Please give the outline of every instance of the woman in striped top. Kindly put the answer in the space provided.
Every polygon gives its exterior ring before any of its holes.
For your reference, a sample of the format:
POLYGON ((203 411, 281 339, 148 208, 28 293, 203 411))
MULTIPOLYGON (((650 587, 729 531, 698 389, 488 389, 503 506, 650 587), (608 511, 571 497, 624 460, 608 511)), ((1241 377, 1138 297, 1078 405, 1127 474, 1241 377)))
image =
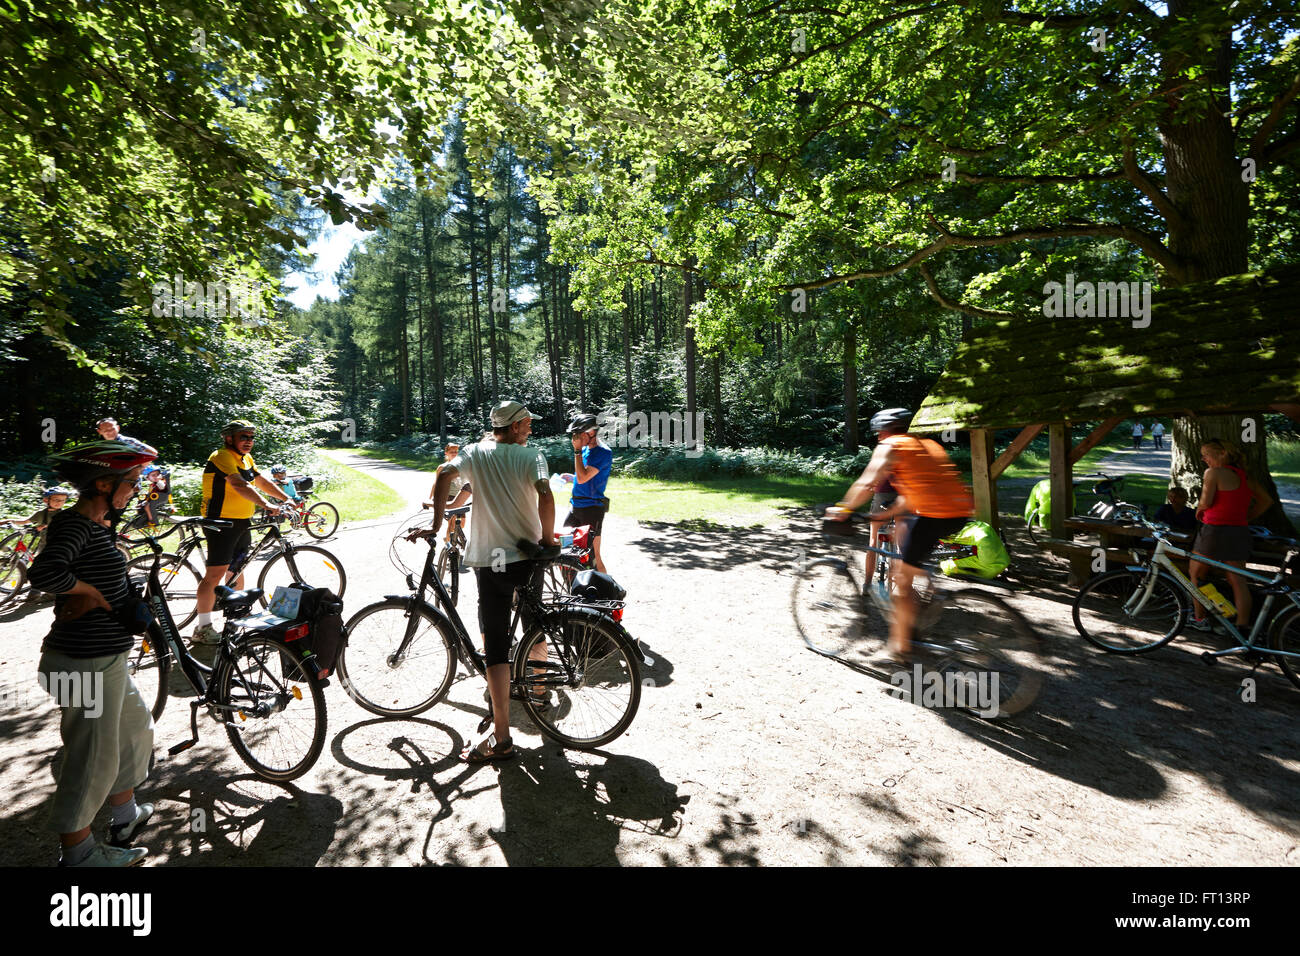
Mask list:
POLYGON ((136 805, 133 788, 147 777, 153 744, 153 720, 127 671, 127 658, 135 640, 119 617, 129 595, 124 560, 113 544, 115 523, 139 489, 142 467, 158 455, 152 447, 122 436, 50 456, 55 471, 80 489, 79 503, 52 519, 45 545, 28 572, 32 586, 56 595, 54 624, 43 642, 38 678, 60 707, 64 759, 51 812, 51 823, 61 836, 61 866, 124 866, 138 864, 148 851, 130 846, 130 840, 153 812, 151 804, 136 805), (108 845, 96 845, 90 825, 106 798, 112 810, 108 845))

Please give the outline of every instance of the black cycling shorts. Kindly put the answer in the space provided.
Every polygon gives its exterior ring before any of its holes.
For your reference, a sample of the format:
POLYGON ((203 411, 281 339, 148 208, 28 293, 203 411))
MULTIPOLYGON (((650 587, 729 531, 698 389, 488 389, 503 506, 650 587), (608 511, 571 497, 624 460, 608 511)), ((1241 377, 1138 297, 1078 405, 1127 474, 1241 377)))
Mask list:
POLYGON ((907 520, 907 532, 900 558, 905 564, 918 568, 928 558, 940 539, 956 534, 970 521, 969 517, 944 518, 938 517, 914 516, 907 520))
POLYGON ((208 567, 219 566, 229 566, 235 563, 236 558, 247 555, 251 547, 250 519, 221 519, 232 523, 233 527, 223 530, 210 530, 204 527, 204 534, 207 545, 207 563, 208 567))
POLYGON ((602 506, 593 506, 573 507, 564 522, 564 527, 578 527, 590 524, 591 529, 590 536, 594 538, 601 536, 604 515, 606 509, 602 506))
MULTIPOLYGON (((484 637, 486 666, 508 663, 510 644, 510 625, 513 601, 516 589, 539 585, 543 565, 528 561, 519 561, 506 564, 499 572, 489 567, 474 568, 478 586, 478 615, 480 630, 484 637)), ((522 616, 525 630, 531 622, 531 615, 525 606, 522 616)))

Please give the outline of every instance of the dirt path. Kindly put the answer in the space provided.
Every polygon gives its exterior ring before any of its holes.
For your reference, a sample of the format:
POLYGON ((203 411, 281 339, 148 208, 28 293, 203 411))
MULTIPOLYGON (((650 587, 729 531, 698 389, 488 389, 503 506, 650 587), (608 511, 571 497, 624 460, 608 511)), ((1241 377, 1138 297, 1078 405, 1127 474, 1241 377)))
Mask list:
MULTIPOLYGON (((454 758, 483 712, 481 681, 461 680, 443 704, 412 720, 379 720, 355 707, 336 684, 328 689, 329 731, 326 753, 295 788, 253 779, 210 722, 202 722, 200 745, 174 758, 161 759, 167 746, 185 736, 186 708, 170 703, 156 734, 160 763, 141 793, 158 801, 157 823, 146 837, 153 865, 376 864, 879 864, 883 865, 1060 864, 1296 864, 1300 807, 1300 693, 1272 669, 1256 672, 1258 702, 1243 704, 1237 692, 1249 669, 1230 663, 1208 669, 1195 658, 1200 647, 1184 637, 1147 659, 1117 659, 1089 649, 1072 631, 1064 573, 1027 558, 1020 567, 1035 575, 1013 599, 1048 638, 1051 680, 1035 711, 1003 727, 895 700, 880 682, 804 649, 791 624, 789 588, 800 559, 829 549, 803 515, 784 518, 778 527, 700 531, 640 525, 613 512, 606 527, 609 570, 630 589, 626 624, 656 659, 633 727, 600 754, 565 752, 516 722, 521 759, 498 768, 467 768, 454 758)), ((8 797, 0 812, 0 864, 50 865, 54 856, 43 818, 53 791, 52 760, 58 747, 57 712, 32 679, 39 645, 51 614, 46 604, 0 618, 0 783, 8 797)), ((404 586, 385 558, 398 516, 345 529, 326 544, 348 568, 348 613, 404 586)), ((367 459, 356 464, 414 498, 427 492, 431 476, 367 459)), ((461 607, 475 607, 472 584, 461 607)))

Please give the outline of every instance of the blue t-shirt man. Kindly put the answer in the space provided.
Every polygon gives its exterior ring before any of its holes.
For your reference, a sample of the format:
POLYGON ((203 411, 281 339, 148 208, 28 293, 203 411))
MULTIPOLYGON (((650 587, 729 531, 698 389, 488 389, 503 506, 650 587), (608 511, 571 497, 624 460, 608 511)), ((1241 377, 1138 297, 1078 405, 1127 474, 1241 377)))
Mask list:
POLYGON ((601 505, 612 467, 613 457, 612 450, 598 439, 597 444, 582 449, 582 462, 585 467, 597 469, 598 474, 586 482, 576 482, 572 494, 572 503, 574 508, 597 506, 601 505))

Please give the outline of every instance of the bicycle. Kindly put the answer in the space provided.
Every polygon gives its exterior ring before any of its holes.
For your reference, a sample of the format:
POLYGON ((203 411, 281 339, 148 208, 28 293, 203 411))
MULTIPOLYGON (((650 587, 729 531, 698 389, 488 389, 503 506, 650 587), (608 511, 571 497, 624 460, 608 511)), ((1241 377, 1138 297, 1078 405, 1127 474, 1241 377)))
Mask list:
MULTIPOLYGON (((602 602, 571 596, 566 600, 543 601, 536 586, 519 589, 509 633, 516 634, 521 617, 529 620, 523 636, 514 647, 511 666, 511 691, 541 733, 569 748, 588 750, 608 743, 622 734, 634 719, 641 695, 640 663, 643 657, 634 640, 608 614, 618 602, 602 602), (538 648, 545 650, 545 658, 531 659, 538 648)), ((431 529, 416 530, 409 533, 409 539, 428 538, 428 547, 418 585, 411 573, 406 579, 413 592, 406 596, 391 595, 358 611, 347 623, 348 641, 337 662, 337 673, 346 692, 361 708, 380 716, 407 717, 422 713, 440 702, 453 684, 458 660, 485 679, 486 660, 475 646, 433 565, 436 542, 431 529), (436 605, 424 597, 432 587, 436 605)), ((537 554, 534 575, 557 557, 555 551, 519 541, 520 550, 537 554)), ((491 702, 478 730, 481 734, 493 721, 491 702)))
MULTIPOLYGON (((1170 543, 1168 526, 1148 520, 1136 506, 1121 506, 1120 516, 1145 526, 1156 540, 1156 549, 1146 562, 1134 551, 1136 565, 1097 574, 1084 585, 1072 606, 1075 628, 1091 644, 1114 654, 1145 654, 1169 643, 1184 629, 1192 601, 1202 597, 1169 557, 1193 558, 1192 553, 1170 543)), ((1236 655, 1255 665, 1272 659, 1291 682, 1300 688, 1300 593, 1285 582, 1288 575, 1300 573, 1300 551, 1292 541, 1280 570, 1270 577, 1199 555, 1193 559, 1261 585, 1264 602, 1256 612, 1254 622, 1246 636, 1212 603, 1207 612, 1237 645, 1225 649, 1203 652, 1201 658, 1210 665, 1222 657, 1236 655), (1273 614, 1273 605, 1283 598, 1283 609, 1273 614), (1267 626, 1267 647, 1258 641, 1267 626)))
MULTIPOLYGON (((298 545, 284 535, 272 518, 253 523, 250 530, 266 532, 242 557, 238 556, 229 567, 226 581, 233 581, 256 559, 266 557, 266 561, 258 577, 259 602, 264 609, 276 587, 298 582, 330 590, 341 598, 346 585, 346 574, 342 564, 333 554, 316 545, 298 545)), ((197 591, 203 576, 189 558, 197 549, 202 557, 200 526, 213 519, 195 518, 179 518, 172 516, 168 519, 182 530, 182 541, 176 551, 164 554, 165 590, 184 612, 179 628, 187 626, 197 614, 197 591)), ((128 575, 140 575, 152 559, 152 555, 143 555, 128 562, 128 575)))
POLYGON ((286 502, 287 507, 282 513, 282 518, 287 519, 292 530, 303 529, 313 538, 320 540, 332 536, 338 528, 340 518, 338 510, 332 503, 321 500, 310 506, 306 505, 307 500, 315 496, 313 489, 314 479, 309 476, 293 476, 289 478, 297 492, 300 500, 290 500, 286 502))
MULTIPOLYGON (((1077 476, 1073 481, 1073 487, 1077 488, 1090 483, 1090 479, 1102 479, 1092 483, 1091 493, 1099 499, 1091 505, 1085 516, 1106 519, 1112 516, 1116 508, 1123 504, 1118 498, 1118 494, 1123 488, 1125 476, 1111 476, 1100 472, 1077 476)), ((1026 522, 1031 539, 1036 543, 1044 542, 1049 534, 1046 527, 1040 523, 1041 509, 1036 508, 1029 512, 1026 522)))
POLYGON ((27 568, 40 549, 43 532, 28 526, 5 522, 0 525, 0 529, 17 529, 0 540, 0 607, 4 607, 28 590, 27 577, 27 568))
MULTIPOLYGON (((917 662, 912 666, 933 672, 947 688, 956 688, 957 705, 984 717, 1008 717, 1024 711, 1037 699, 1042 685, 1042 639, 1023 616, 1000 597, 975 588, 950 589, 935 565, 941 558, 963 558, 975 554, 972 546, 940 542, 927 562, 928 586, 915 592, 918 608, 912 646, 917 662), (997 702, 972 706, 960 689, 973 683, 996 692, 997 702)), ((792 591, 792 607, 797 629, 809 650, 876 674, 885 648, 893 613, 893 587, 884 581, 860 582, 862 563, 832 556, 805 562, 795 576, 792 591)), ((853 537, 856 526, 870 522, 867 515, 853 514, 847 522, 824 522, 824 533, 853 537)), ((899 552, 864 545, 865 549, 877 554, 881 562, 899 560, 899 552)), ((969 579, 993 585, 986 579, 969 579)))
POLYGON ((436 572, 450 597, 451 605, 457 605, 459 592, 459 580, 462 572, 466 570, 462 568, 463 554, 467 541, 464 531, 463 518, 470 510, 471 505, 467 504, 459 507, 447 509, 445 513, 449 524, 446 542, 437 559, 436 572))
MULTIPOLYGON (((221 640, 211 667, 195 659, 186 646, 175 623, 160 576, 164 552, 156 540, 150 539, 152 561, 142 593, 154 617, 143 634, 138 637, 128 659, 128 670, 144 700, 154 700, 150 711, 157 722, 167 702, 173 660, 194 692, 190 718, 191 738, 168 749, 172 757, 198 743, 198 710, 203 709, 224 728, 235 752, 258 776, 271 781, 290 781, 309 771, 322 752, 326 735, 326 704, 312 654, 300 655, 292 643, 310 635, 309 623, 269 624, 262 618, 245 617, 261 595, 256 589, 240 592, 218 585, 216 609, 226 614, 221 640)), ((227 523, 218 520, 192 519, 212 529, 227 523)))

